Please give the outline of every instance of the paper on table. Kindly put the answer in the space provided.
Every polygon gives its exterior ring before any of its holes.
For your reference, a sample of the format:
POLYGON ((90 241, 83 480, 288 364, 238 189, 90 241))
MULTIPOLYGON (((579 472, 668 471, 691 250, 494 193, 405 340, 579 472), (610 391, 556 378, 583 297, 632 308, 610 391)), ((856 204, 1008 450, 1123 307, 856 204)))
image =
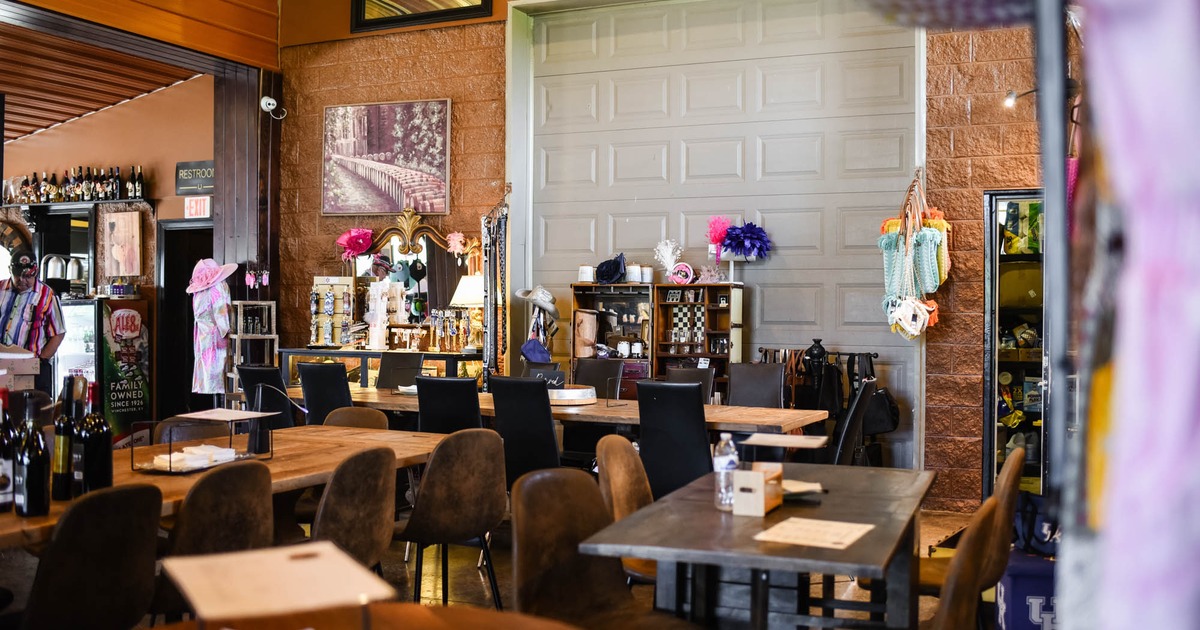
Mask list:
POLYGON ((261 412, 237 410, 217 408, 203 411, 181 414, 175 417, 182 418, 228 422, 276 415, 277 412, 261 412))
POLYGON ((791 517, 756 535, 755 540, 766 542, 773 542, 844 550, 873 528, 873 524, 865 524, 791 517))
POLYGON ((820 482, 807 482, 798 480, 784 479, 782 482, 782 489, 784 493, 792 494, 799 493, 817 493, 824 492, 820 482))
POLYGON ((412 385, 410 386, 396 386, 396 393, 402 395, 417 395, 417 385, 412 385))
POLYGON ((817 436, 782 434, 774 434, 756 433, 742 441, 742 445, 772 447, 795 448, 822 448, 828 443, 828 436, 817 436))
POLYGON ((393 599, 397 595, 390 586, 327 540, 308 544, 240 552, 166 558, 163 562, 164 570, 180 589, 201 619, 219 620, 254 617, 343 606, 364 605, 371 601, 393 599))

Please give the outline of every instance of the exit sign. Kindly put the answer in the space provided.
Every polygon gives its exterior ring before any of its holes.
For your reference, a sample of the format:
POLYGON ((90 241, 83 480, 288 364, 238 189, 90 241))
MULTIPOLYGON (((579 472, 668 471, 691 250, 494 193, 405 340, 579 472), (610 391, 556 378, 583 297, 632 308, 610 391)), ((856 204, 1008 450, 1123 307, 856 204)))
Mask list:
POLYGON ((212 198, 209 196, 197 196, 193 197, 186 197, 184 200, 184 219, 199 219, 211 217, 211 202, 212 198))

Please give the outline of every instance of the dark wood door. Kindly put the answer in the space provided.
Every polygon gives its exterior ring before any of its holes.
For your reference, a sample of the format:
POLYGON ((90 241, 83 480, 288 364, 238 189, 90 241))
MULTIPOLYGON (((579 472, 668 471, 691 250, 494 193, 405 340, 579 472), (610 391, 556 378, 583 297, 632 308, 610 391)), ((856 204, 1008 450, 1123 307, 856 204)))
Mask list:
POLYGON ((185 412, 212 408, 214 404, 213 396, 190 393, 194 359, 193 344, 193 314, 190 295, 185 292, 196 261, 213 256, 213 230, 211 222, 181 221, 159 221, 157 273, 161 283, 158 289, 156 402, 158 406, 156 416, 160 420, 185 412))

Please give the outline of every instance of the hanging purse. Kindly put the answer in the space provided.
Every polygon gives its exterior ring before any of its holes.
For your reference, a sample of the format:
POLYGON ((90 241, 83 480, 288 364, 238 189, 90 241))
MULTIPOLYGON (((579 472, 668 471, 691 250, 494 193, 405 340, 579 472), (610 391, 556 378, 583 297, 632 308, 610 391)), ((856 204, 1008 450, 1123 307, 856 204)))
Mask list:
MULTIPOLYGON (((879 386, 868 401, 863 421, 863 436, 871 436, 895 431, 899 427, 900 415, 898 405, 888 388, 879 386)), ((851 354, 847 361, 847 374, 851 389, 851 398, 856 394, 863 380, 876 378, 873 363, 873 359, 870 353, 851 354)))

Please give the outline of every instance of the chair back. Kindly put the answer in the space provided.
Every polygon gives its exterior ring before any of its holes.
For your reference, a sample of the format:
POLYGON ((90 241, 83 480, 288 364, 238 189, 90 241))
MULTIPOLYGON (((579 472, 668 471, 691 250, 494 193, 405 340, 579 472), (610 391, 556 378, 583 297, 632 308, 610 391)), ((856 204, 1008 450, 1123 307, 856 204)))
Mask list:
POLYGON ((700 383, 702 386, 702 396, 704 404, 709 404, 712 399, 712 392, 715 373, 715 368, 667 368, 667 374, 666 381, 672 383, 700 383))
POLYGON ((26 402, 30 399, 34 400, 38 411, 35 420, 38 427, 43 427, 53 424, 55 408, 55 404, 48 393, 39 390, 31 389, 14 391, 10 396, 12 408, 12 418, 18 423, 23 421, 26 402))
POLYGON ((619 558, 583 555, 577 549, 581 542, 613 522, 596 484, 588 474, 576 469, 561 468, 535 471, 522 476, 513 487, 512 506, 514 585, 517 611, 585 625, 599 615, 627 606, 632 599, 619 558))
POLYGON ((170 533, 170 555, 193 555, 229 552, 269 547, 273 541, 272 491, 270 471, 266 465, 257 461, 244 461, 222 465, 203 474, 190 489, 183 502, 175 524, 170 533))
POLYGON ((660 498, 713 470, 703 404, 701 400, 701 383, 674 383, 639 381, 637 385, 640 421, 640 454, 655 498, 660 498))
POLYGON ((409 387, 415 384, 416 377, 423 375, 424 354, 419 352, 406 352, 390 351, 381 353, 378 377, 376 383, 376 389, 393 389, 397 387, 409 387))
POLYGON ((494 424, 503 441, 505 466, 506 487, 510 488, 517 478, 530 471, 546 468, 557 468, 561 463, 546 381, 540 379, 493 376, 489 381, 489 388, 493 396, 495 411, 494 424))
POLYGON ((375 408, 350 406, 348 407, 340 407, 329 412, 323 425, 371 429, 388 429, 388 418, 386 413, 375 408))
POLYGON ((876 379, 866 379, 861 382, 860 387, 849 407, 836 421, 829 447, 830 451, 829 463, 839 465, 850 465, 854 463, 855 452, 863 443, 863 419, 870 399, 876 390, 876 379))
POLYGON ((528 376, 532 370, 538 369, 545 370, 559 370, 560 362, 542 362, 528 361, 522 356, 523 371, 522 376, 528 376))
POLYGON ((614 520, 618 521, 653 502, 653 495, 645 469, 638 453, 629 440, 620 435, 610 435, 601 439, 597 446, 597 456, 599 471, 599 488, 605 504, 614 520))
POLYGON ((223 438, 228 439, 231 433, 229 424, 174 417, 154 424, 151 443, 156 444, 172 443, 193 440, 205 440, 223 438))
POLYGON ((433 377, 416 377, 418 397, 418 431, 449 434, 464 429, 482 428, 477 387, 477 381, 471 378, 433 377))
POLYGON ((784 386, 785 363, 732 363, 728 366, 729 388, 728 405, 769 408, 783 408, 784 386))
POLYGON ((325 417, 334 409, 352 405, 345 364, 337 362, 327 363, 316 363, 302 362, 297 364, 305 405, 308 410, 306 424, 323 424, 325 417))
POLYGON ((1007 567, 1012 547, 1013 535, 1013 525, 1017 501, 1019 496, 1019 484, 1022 470, 1025 460, 1025 449, 1017 448, 1008 454, 998 476, 993 494, 997 502, 996 512, 991 526, 990 539, 981 574, 981 589, 987 589, 998 583, 1007 567))
POLYGON ((236 369, 246 398, 248 409, 277 412, 278 415, 270 417, 271 429, 289 428, 295 425, 291 404, 285 393, 287 388, 279 368, 275 366, 238 365, 236 369), (261 390, 263 399, 260 408, 258 397, 261 390), (261 382, 265 386, 260 390, 258 386, 261 382))
POLYGON ((396 460, 395 452, 386 446, 364 450, 352 455, 338 465, 322 495, 312 527, 312 539, 317 540, 329 540, 368 568, 376 565, 391 542, 395 516, 396 460))
POLYGON ((932 623, 933 630, 958 630, 975 627, 977 608, 980 597, 982 571, 989 541, 989 531, 996 514, 997 502, 995 497, 989 497, 973 515, 957 546, 956 551, 949 564, 946 580, 941 589, 938 608, 932 623))
POLYGON ((577 385, 583 385, 592 386, 597 393, 598 398, 619 398, 619 380, 621 376, 623 367, 623 361, 619 359, 604 359, 582 358, 577 360, 572 382, 577 385))
POLYGON ((497 526, 503 518, 507 500, 505 481, 504 446, 499 434, 489 429, 467 429, 453 433, 441 441, 432 452, 421 480, 419 493, 404 534, 406 540, 422 544, 458 543, 482 536, 497 526))
POLYGON ((136 626, 148 611, 154 594, 156 541, 162 506, 162 494, 157 487, 145 484, 129 484, 90 492, 67 506, 56 526, 50 542, 42 554, 21 623, 26 628, 130 628, 136 626), (68 604, 63 601, 64 594, 71 596, 68 604))

